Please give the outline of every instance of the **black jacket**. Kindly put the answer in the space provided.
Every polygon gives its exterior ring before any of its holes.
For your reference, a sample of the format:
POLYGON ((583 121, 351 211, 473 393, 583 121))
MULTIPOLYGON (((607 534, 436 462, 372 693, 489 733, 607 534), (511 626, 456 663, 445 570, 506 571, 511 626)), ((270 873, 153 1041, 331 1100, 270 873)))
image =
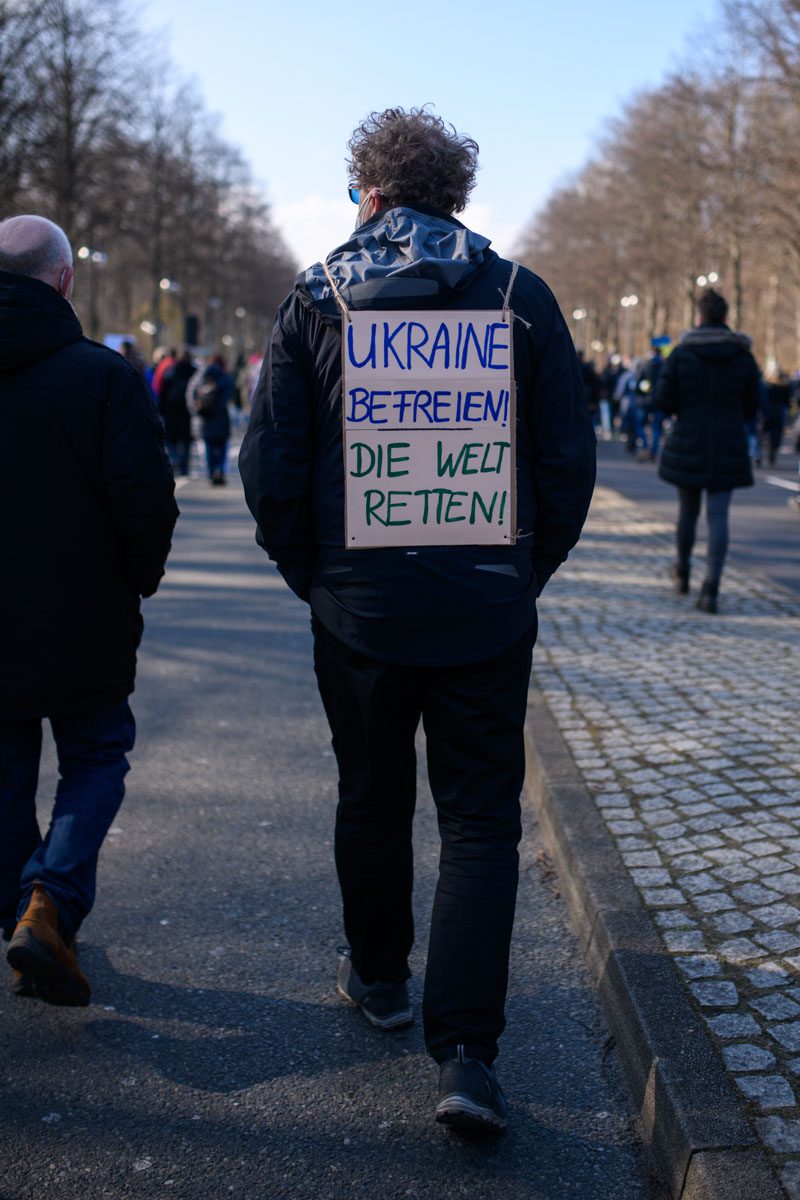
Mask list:
MULTIPOLYGON (((334 300, 313 298, 306 283, 314 268, 299 281, 279 310, 239 459, 247 502, 257 522, 257 537, 291 586, 333 634, 353 648, 378 659, 420 665, 464 663, 494 657, 526 633, 536 620, 536 595, 576 542, 587 513, 595 477, 595 439, 582 385, 580 368, 566 324, 550 291, 538 277, 521 268, 510 304, 519 319, 514 324, 514 361, 517 390, 517 512, 520 535, 514 546, 423 547, 415 551, 393 548, 351 551, 345 550, 342 430, 341 316, 334 300)), ((486 249, 453 287, 425 276, 425 263, 399 276, 397 297, 392 294, 393 277, 379 284, 379 300, 371 282, 362 285, 368 298, 350 307, 482 309, 499 308, 513 265, 486 249)), ((358 232, 365 242, 383 214, 358 232)), ((436 214, 434 218, 462 231, 459 221, 436 214)), ((417 210, 391 210, 417 219, 417 210)))
POLYGON ((233 379, 217 364, 211 363, 204 369, 200 383, 213 383, 216 389, 213 399, 213 410, 207 415, 202 415, 202 435, 204 440, 214 443, 226 443, 230 436, 230 420, 228 404, 233 392, 233 379))
POLYGON ((0 271, 0 419, 5 457, 0 479, 0 552, 4 568, 0 597, 0 717, 62 715, 99 708, 121 700, 133 690, 136 648, 141 636, 140 596, 150 596, 159 586, 177 514, 171 468, 162 446, 163 431, 140 376, 119 354, 85 339, 72 307, 48 284, 0 271))
POLYGON ((164 423, 166 441, 170 443, 179 443, 191 441, 191 417, 187 403, 187 387, 196 370, 195 366, 192 362, 181 359, 166 370, 162 378, 158 401, 158 409, 164 423))
POLYGON ((679 487, 700 487, 714 492, 752 485, 753 479, 744 423, 756 414, 759 401, 759 371, 747 339, 724 326, 703 325, 689 331, 667 359, 660 376, 656 397, 657 408, 677 419, 665 443, 659 468, 660 478, 679 487))

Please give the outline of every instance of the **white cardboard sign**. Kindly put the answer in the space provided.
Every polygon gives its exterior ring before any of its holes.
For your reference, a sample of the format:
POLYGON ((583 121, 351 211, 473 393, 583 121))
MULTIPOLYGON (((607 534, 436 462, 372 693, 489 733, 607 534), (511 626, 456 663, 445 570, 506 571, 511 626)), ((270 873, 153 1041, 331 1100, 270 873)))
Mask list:
POLYGON ((351 311, 343 325, 343 414, 346 497, 346 544, 349 549, 397 546, 514 544, 516 524, 515 465, 515 396, 512 354, 512 314, 504 311, 369 311, 351 311))

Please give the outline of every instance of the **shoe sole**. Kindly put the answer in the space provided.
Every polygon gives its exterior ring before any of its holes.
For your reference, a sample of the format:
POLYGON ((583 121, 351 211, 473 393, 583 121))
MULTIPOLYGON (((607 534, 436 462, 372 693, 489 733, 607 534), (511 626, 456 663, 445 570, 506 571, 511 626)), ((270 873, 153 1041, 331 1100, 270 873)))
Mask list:
POLYGON ((12 967, 30 980, 37 997, 55 1006, 72 1007, 84 1007, 90 1004, 90 994, 72 975, 69 971, 54 959, 48 947, 37 939, 28 930, 24 929, 12 939, 6 954, 7 960, 12 967))
POLYGON ((437 1106, 435 1116, 436 1121, 457 1132, 472 1135, 502 1134, 505 1130, 507 1122, 492 1110, 475 1102, 465 1095, 454 1094, 444 1098, 437 1106))
POLYGON ((403 1010, 384 1018, 380 1018, 371 1013, 358 1001, 351 996, 337 983, 337 990, 340 996, 351 1005, 358 1008, 372 1025, 382 1031, 390 1031, 413 1024, 413 1015, 411 1010, 403 1010))

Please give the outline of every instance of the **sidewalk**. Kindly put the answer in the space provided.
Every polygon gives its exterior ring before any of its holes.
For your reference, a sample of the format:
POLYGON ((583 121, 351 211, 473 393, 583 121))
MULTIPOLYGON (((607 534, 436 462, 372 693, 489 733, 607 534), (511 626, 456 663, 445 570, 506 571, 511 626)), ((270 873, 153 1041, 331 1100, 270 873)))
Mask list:
MULTIPOLYGON (((543 597, 534 676, 675 964, 790 1198, 800 1198, 800 742, 796 708, 800 660, 796 603, 755 575, 730 565, 723 578, 719 616, 699 614, 690 598, 675 596, 666 573, 673 556, 673 527, 653 521, 617 493, 599 487, 581 544, 543 597)), ((698 556, 694 573, 695 596, 704 564, 698 556)))
MULTIPOLYGON (((417 943, 412 960, 415 1025, 408 1031, 382 1035, 335 996, 336 947, 343 941, 332 847, 336 778, 328 731, 314 679, 307 607, 294 598, 258 547, 234 476, 225 490, 194 480, 178 492, 182 512, 164 585, 145 607, 146 628, 133 707, 139 728, 127 796, 101 856, 97 906, 81 933, 81 961, 95 989, 89 1010, 65 1010, 11 997, 8 972, 0 980, 0 1190, 2 1200, 361 1200, 377 1195, 388 1200, 651 1200, 639 1131, 604 1018, 531 814, 527 813, 506 1033, 498 1068, 513 1111, 508 1137, 490 1145, 462 1143, 433 1123, 437 1070, 424 1053, 419 1010, 428 921, 438 859, 438 837, 430 793, 421 774, 415 835, 417 943)), ((55 766, 49 746, 39 795, 48 806, 55 766)))

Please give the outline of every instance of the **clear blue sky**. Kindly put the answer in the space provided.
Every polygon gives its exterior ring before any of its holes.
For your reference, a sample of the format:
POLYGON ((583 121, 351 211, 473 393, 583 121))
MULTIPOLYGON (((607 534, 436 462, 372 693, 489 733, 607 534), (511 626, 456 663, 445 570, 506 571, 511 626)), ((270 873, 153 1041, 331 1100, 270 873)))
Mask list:
POLYGON ((636 89, 657 84, 703 23, 717 15, 717 0, 616 0, 607 7, 592 0, 559 3, 524 0, 486 3, 470 0, 445 5, 432 0, 338 4, 316 0, 226 0, 223 5, 194 0, 145 0, 142 11, 148 27, 163 30, 171 55, 183 73, 195 77, 210 109, 221 114, 225 136, 242 148, 263 187, 290 248, 305 265, 327 253, 350 233, 355 210, 346 198, 345 144, 355 124, 371 110, 432 102, 441 115, 480 142, 482 170, 465 221, 492 238, 498 251, 509 254, 521 229, 555 184, 583 163, 604 123, 636 89))

